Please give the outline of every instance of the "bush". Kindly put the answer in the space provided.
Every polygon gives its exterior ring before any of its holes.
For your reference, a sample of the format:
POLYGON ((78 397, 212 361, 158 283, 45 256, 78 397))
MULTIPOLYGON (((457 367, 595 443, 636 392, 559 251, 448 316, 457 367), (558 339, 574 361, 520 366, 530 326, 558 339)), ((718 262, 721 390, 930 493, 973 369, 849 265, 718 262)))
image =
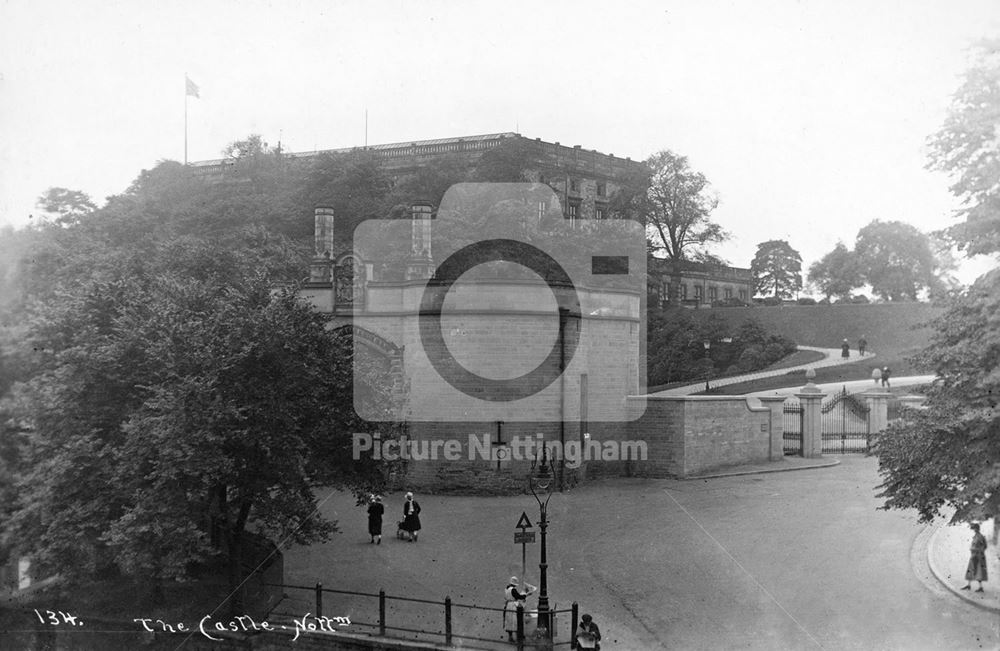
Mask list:
POLYGON ((762 300, 762 304, 766 306, 779 306, 783 304, 782 298, 774 297, 767 297, 762 300))
POLYGON ((869 304, 871 301, 867 296, 862 294, 863 295, 856 295, 851 298, 850 302, 856 304, 869 304))
POLYGON ((817 301, 810 297, 798 298, 797 303, 799 305, 816 305, 817 301))
POLYGON ((731 297, 720 300, 715 301, 711 304, 715 307, 746 307, 749 305, 738 298, 731 297))

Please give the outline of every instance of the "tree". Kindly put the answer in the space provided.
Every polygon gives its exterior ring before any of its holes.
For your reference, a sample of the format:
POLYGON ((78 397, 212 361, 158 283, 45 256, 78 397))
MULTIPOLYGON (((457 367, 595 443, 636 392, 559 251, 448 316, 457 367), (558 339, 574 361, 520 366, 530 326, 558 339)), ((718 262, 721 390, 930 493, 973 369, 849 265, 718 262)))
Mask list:
POLYGON ((809 269, 808 278, 828 300, 832 297, 848 298, 854 289, 864 284, 858 265, 856 257, 842 242, 838 242, 834 249, 818 261, 812 264, 809 269))
POLYGON ((936 261, 927 236, 911 225, 896 221, 884 222, 876 220, 859 230, 854 251, 863 278, 882 299, 896 301, 904 299, 916 300, 920 291, 934 286, 936 261))
POLYGON ((687 158, 668 150, 662 150, 645 161, 651 172, 649 186, 645 197, 644 214, 656 251, 664 254, 668 260, 688 260, 708 244, 724 242, 730 235, 719 225, 711 220, 711 213, 718 204, 718 199, 709 187, 709 183, 704 175, 691 169, 687 158))
MULTIPOLYGON (((920 361, 934 368, 938 378, 929 391, 925 410, 909 412, 876 438, 873 450, 878 457, 885 509, 916 509, 922 521, 928 521, 950 508, 952 523, 1000 516, 1000 375, 997 371, 1000 339, 997 317, 1000 312, 1000 268, 995 268, 953 299, 947 312, 934 322, 935 331, 930 346, 921 353, 920 361)), ((947 231, 953 240, 970 255, 1000 253, 1000 190, 995 186, 1000 171, 1000 146, 995 129, 1000 119, 1000 40, 981 43, 978 62, 969 70, 941 131, 932 138, 931 166, 960 176, 950 190, 964 201, 965 222, 947 231)))
POLYGON ((37 207, 50 214, 57 215, 56 222, 61 225, 71 224, 92 213, 97 208, 90 198, 86 193, 76 190, 71 190, 60 187, 51 187, 37 199, 37 207))
POLYGON ((756 294, 767 294, 770 290, 775 298, 790 298, 802 288, 801 266, 801 255, 784 240, 771 240, 758 244, 756 253, 751 265, 751 271, 754 281, 754 290, 756 294))
MULTIPOLYGON (((244 548, 249 534, 303 543, 327 539, 334 525, 317 516, 313 484, 350 486, 373 479, 352 457, 350 433, 370 426, 357 419, 353 407, 352 342, 328 331, 326 319, 288 292, 274 293, 270 279, 248 267, 237 281, 179 273, 93 284, 87 293, 47 313, 35 336, 54 351, 47 369, 19 390, 20 416, 30 424, 31 453, 18 485, 20 509, 8 526, 41 567, 75 577, 94 575, 110 562, 132 575, 154 583, 185 576, 193 563, 205 562, 218 552, 210 545, 213 526, 221 532, 232 590, 240 584, 244 548)), ((376 387, 371 399, 387 400, 386 387, 376 387)))
POLYGON ((954 96, 949 113, 941 130, 929 139, 931 153, 928 167, 948 173, 956 179, 951 188, 952 193, 963 202, 957 214, 966 220, 947 229, 949 237, 970 255, 995 253, 1000 251, 1000 187, 995 180, 1000 177, 1000 157, 997 146, 997 128, 1000 123, 1000 39, 994 38, 981 41, 976 48, 976 61, 965 74, 963 83, 954 96))
POLYGON ((884 480, 880 496, 886 499, 884 508, 917 509, 921 521, 929 521, 946 509, 953 509, 952 522, 986 519, 1000 514, 1000 377, 995 369, 1000 343, 1000 331, 995 324, 1000 308, 1000 269, 996 269, 977 280, 967 292, 955 300, 949 310, 934 322, 935 332, 930 345, 917 359, 935 369, 938 379, 927 394, 926 410, 912 411, 877 437, 873 449, 879 460, 879 470, 884 480))

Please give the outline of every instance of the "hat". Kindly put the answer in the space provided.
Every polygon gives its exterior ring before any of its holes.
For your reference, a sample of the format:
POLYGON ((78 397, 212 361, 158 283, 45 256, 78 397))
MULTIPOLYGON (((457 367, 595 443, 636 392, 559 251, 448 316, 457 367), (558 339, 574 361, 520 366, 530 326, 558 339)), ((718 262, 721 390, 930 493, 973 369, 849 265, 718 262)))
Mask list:
POLYGON ((515 584, 518 582, 518 578, 515 576, 511 576, 509 580, 510 585, 511 584, 515 584))
POLYGON ((377 502, 381 502, 382 501, 382 497, 379 495, 375 495, 373 499, 377 502))
POLYGON ((592 620, 592 616, 589 614, 586 614, 582 615, 581 620, 586 623, 590 623, 592 620))
POLYGON ((413 495, 412 492, 407 492, 405 496, 406 499, 412 499, 413 495))

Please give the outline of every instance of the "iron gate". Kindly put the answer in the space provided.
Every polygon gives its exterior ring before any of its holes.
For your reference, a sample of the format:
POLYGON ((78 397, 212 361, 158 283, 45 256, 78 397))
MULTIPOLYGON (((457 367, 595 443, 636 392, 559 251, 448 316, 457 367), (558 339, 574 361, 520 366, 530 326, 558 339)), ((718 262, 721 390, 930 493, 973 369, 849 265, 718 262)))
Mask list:
MULTIPOLYGON (((845 388, 821 406, 822 453, 865 453, 869 450, 870 440, 870 426, 869 409, 862 399, 848 393, 845 388)), ((801 405, 797 402, 783 404, 783 450, 785 455, 800 455, 802 451, 802 426, 803 414, 801 405)))
POLYGON ((800 404, 786 402, 783 406, 783 450, 785 455, 800 455, 802 451, 802 409, 800 404))
POLYGON ((870 428, 869 409, 862 399, 848 393, 845 388, 822 406, 822 451, 834 453, 867 453, 870 443, 870 428))

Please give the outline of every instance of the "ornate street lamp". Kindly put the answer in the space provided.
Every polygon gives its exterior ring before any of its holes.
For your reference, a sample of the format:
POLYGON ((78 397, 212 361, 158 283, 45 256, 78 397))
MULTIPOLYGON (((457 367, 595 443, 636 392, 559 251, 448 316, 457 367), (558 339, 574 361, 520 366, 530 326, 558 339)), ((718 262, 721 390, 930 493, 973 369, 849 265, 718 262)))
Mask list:
POLYGON ((705 390, 708 391, 710 390, 709 380, 710 376, 709 363, 710 365, 709 352, 711 346, 711 342, 709 340, 705 340, 703 343, 705 353, 704 358, 706 362, 705 366, 706 366, 705 390))
POLYGON ((552 636, 549 604, 547 592, 547 551, 546 547, 547 515, 547 505, 552 495, 554 474, 547 457, 547 447, 543 446, 541 461, 536 470, 536 463, 532 463, 532 472, 529 476, 529 488, 539 505, 540 512, 539 525, 541 537, 540 546, 540 578, 537 627, 544 630, 546 638, 551 640, 552 636))

